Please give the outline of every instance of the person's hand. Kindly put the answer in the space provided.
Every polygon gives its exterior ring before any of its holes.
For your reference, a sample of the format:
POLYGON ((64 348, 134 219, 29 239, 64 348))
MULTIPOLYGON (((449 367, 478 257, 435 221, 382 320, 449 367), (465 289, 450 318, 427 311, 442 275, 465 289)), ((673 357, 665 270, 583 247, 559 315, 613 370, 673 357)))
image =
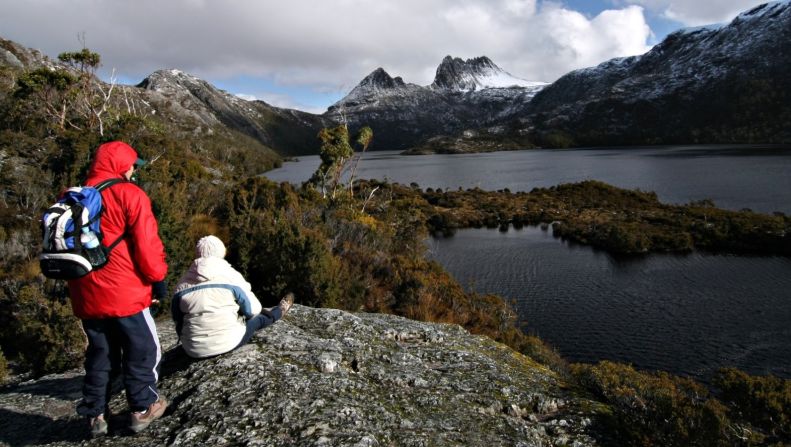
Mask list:
POLYGON ((153 300, 156 301, 162 300, 167 297, 168 290, 167 289, 167 284, 165 280, 157 282, 152 284, 152 290, 153 300))

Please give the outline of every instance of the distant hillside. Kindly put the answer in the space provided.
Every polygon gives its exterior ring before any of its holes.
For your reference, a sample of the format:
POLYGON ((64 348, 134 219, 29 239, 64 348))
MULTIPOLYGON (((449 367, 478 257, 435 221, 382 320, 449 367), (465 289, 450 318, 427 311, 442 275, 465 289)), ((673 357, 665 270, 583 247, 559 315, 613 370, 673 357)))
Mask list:
MULTIPOLYGON (((370 149, 413 149, 413 153, 442 152, 468 152, 545 147, 656 144, 737 143, 791 143, 791 15, 791 0, 784 0, 759 6, 738 16, 729 25, 682 30, 672 34, 645 55, 613 59, 594 67, 573 71, 550 85, 521 79, 506 72, 485 56, 466 60, 448 56, 438 65, 433 83, 425 86, 408 83, 378 67, 322 115, 274 107, 262 101, 245 101, 179 70, 158 70, 136 86, 124 86, 116 101, 131 101, 150 114, 158 114, 183 134, 200 135, 215 133, 271 149, 281 155, 317 154, 316 132, 323 127, 346 121, 353 128, 369 125, 376 134, 370 149)), ((40 53, 0 39, 0 83, 9 90, 16 72, 54 63, 40 53)))
POLYGON ((171 114, 173 120, 180 120, 188 117, 210 127, 221 125, 249 136, 273 149, 282 155, 294 155, 318 152, 317 134, 320 129, 328 125, 326 120, 319 116, 295 110, 274 107, 262 101, 247 101, 218 89, 207 82, 175 69, 156 71, 136 86, 160 100, 159 104, 171 114))
MULTIPOLYGON (((328 124, 327 119, 301 111, 277 108, 262 101, 247 101, 218 89, 207 82, 175 69, 155 71, 136 86, 117 86, 113 100, 114 104, 121 109, 134 110, 137 114, 157 115, 174 128, 174 132, 195 136, 222 133, 233 139, 239 139, 239 144, 251 144, 271 149, 283 156, 318 152, 317 132, 328 124), (240 139, 234 135, 250 137, 250 140, 240 139)), ((54 61, 37 51, 8 40, 0 39, 0 80, 6 92, 12 89, 18 74, 42 67, 61 67, 58 61, 54 61)))

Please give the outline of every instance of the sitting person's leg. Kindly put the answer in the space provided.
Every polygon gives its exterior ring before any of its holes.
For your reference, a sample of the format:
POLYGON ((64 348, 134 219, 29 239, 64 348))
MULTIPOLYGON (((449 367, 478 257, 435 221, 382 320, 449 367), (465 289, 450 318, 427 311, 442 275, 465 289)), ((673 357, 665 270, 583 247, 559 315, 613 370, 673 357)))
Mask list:
POLYGON ((289 293, 281 300, 279 305, 269 309, 263 309, 261 313, 250 319, 246 323, 246 331, 241 341, 236 347, 237 348, 246 344, 251 340, 255 332, 272 324, 278 320, 290 310, 294 299, 293 294, 289 293))

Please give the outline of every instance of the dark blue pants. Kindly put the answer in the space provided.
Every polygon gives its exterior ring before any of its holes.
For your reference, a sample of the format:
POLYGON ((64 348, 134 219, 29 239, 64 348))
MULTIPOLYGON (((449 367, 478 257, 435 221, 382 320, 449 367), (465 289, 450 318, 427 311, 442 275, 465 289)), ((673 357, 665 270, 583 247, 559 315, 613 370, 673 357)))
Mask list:
POLYGON ((264 309, 261 313, 246 321, 246 332, 240 342, 236 347, 237 348, 246 344, 251 340, 255 332, 274 323, 282 317, 282 312, 279 306, 275 306, 271 311, 264 309))
POLYGON ((78 405, 77 410, 78 414, 90 417, 98 416, 106 411, 110 396, 111 374, 119 371, 123 373, 123 381, 129 406, 132 411, 143 411, 159 398, 156 387, 161 351, 155 325, 148 308, 138 313, 127 317, 86 320, 82 320, 83 327, 88 338, 88 345, 85 361, 85 377, 83 387, 83 399, 78 405))

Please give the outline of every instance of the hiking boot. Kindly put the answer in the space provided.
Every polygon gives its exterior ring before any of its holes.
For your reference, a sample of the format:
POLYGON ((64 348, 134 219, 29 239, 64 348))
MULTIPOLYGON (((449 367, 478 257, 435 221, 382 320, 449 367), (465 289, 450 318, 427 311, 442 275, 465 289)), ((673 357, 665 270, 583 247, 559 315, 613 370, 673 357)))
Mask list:
POLYGON ((160 397, 158 400, 151 404, 145 412, 132 412, 131 417, 131 423, 130 428, 133 432, 138 433, 145 429, 156 419, 157 419, 163 415, 167 407, 168 403, 166 399, 160 397))
POLYGON ((101 437, 107 435, 108 431, 108 425, 103 414, 89 419, 90 425, 91 437, 96 438, 101 437))
POLYGON ((288 293, 285 297, 280 300, 279 306, 281 310, 281 316, 285 316, 294 304, 294 297, 293 293, 288 293))

